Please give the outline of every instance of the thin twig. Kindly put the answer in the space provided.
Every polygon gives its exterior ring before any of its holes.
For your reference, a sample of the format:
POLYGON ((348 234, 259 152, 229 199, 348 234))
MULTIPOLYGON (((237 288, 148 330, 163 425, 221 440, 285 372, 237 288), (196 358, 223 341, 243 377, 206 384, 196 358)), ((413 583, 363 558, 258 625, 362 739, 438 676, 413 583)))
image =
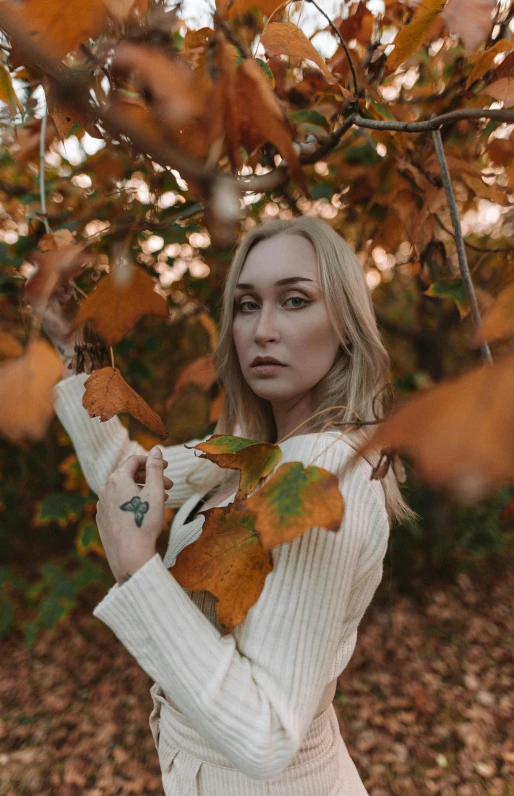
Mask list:
POLYGON ((46 233, 50 235, 51 229, 48 220, 46 205, 45 169, 45 162, 44 157, 45 153, 46 129, 48 113, 47 105, 45 101, 45 107, 40 132, 40 139, 39 156, 40 162, 39 183, 40 187, 41 215, 46 233))
MULTIPOLYGON (((464 242, 461 228, 459 215, 445 153, 440 130, 434 130, 432 134, 442 180, 446 195, 455 235, 455 240, 461 274, 470 304, 473 321, 476 328, 480 327, 481 319, 478 304, 467 261, 464 242)), ((483 358, 492 365, 492 356, 488 345, 484 343, 480 347, 483 358)))
POLYGON ((433 117, 428 120, 417 122, 384 121, 380 120, 368 119, 356 114, 354 118, 354 123, 358 126, 373 129, 407 132, 421 132, 432 131, 440 128, 441 126, 463 120, 481 119, 485 118, 512 123, 514 122, 514 111, 499 109, 488 109, 464 109, 450 112, 433 117))
POLYGON ((347 58, 352 75, 354 87, 354 93, 356 98, 356 102, 358 101, 359 93, 359 88, 355 69, 347 45, 338 28, 322 8, 318 4, 315 0, 306 0, 314 5, 325 18, 336 35, 339 39, 347 58))
POLYGON ((245 44, 236 35, 232 29, 219 14, 216 10, 213 17, 215 26, 218 26, 223 32, 229 41, 231 41, 240 51, 244 58, 251 58, 252 56, 245 44))
MULTIPOLYGON (((480 247, 470 243, 464 239, 465 245, 472 250, 488 254, 493 253, 509 253, 511 250, 508 248, 503 247, 493 248, 480 247)), ((441 228, 449 235, 454 238, 455 238, 453 231, 446 227, 442 221, 437 213, 433 213, 434 218, 441 228)))

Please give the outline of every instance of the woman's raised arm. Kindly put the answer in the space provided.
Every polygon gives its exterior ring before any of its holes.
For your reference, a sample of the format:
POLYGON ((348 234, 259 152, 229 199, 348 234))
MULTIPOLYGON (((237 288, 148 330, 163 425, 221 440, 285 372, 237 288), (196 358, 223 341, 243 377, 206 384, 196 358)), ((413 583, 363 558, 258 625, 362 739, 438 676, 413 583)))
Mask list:
MULTIPOLYGON (((85 477, 91 489, 96 493, 106 482, 111 473, 131 455, 148 453, 143 446, 129 438, 128 432, 117 416, 103 422, 98 418, 91 418, 82 404, 82 397, 85 391, 84 384, 89 374, 81 374, 62 379, 54 388, 54 407, 58 417, 71 439, 85 477)), ((194 488, 187 483, 186 478, 199 462, 194 451, 187 448, 182 444, 161 447, 164 459, 168 461, 168 467, 163 473, 174 482, 165 506, 179 507, 195 492, 194 488)), ((188 441, 187 445, 194 445, 202 439, 188 441)))

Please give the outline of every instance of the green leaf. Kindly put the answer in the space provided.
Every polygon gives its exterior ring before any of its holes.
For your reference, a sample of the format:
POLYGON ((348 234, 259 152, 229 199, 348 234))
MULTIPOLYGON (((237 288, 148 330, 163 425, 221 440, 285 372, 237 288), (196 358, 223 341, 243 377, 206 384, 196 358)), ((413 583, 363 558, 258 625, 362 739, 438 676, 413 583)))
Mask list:
POLYGON ((328 132, 330 131, 330 125, 327 119, 320 113, 314 110, 300 110, 289 113, 289 119, 295 123, 302 124, 306 123, 313 126, 323 129, 328 132))
POLYGON ((326 182, 315 185, 311 187, 311 194, 313 199, 316 200, 323 198, 330 200, 334 194, 334 185, 330 182, 326 182))
POLYGON ((61 527, 65 527, 69 521, 77 519, 84 508, 91 499, 74 493, 63 492, 61 493, 55 493, 42 500, 37 506, 36 514, 33 522, 38 526, 46 525, 52 522, 56 522, 61 527))
POLYGON ((80 556, 83 556, 90 551, 93 551, 103 553, 103 546, 101 541, 96 523, 92 521, 86 520, 81 523, 77 536, 75 539, 75 544, 77 551, 80 556))
POLYGON ((462 278, 458 278, 450 281, 443 280, 432 283, 428 289, 424 291, 424 295, 441 298, 450 298, 454 300, 458 308, 461 319, 465 318, 469 314, 470 310, 469 300, 467 294, 462 278))

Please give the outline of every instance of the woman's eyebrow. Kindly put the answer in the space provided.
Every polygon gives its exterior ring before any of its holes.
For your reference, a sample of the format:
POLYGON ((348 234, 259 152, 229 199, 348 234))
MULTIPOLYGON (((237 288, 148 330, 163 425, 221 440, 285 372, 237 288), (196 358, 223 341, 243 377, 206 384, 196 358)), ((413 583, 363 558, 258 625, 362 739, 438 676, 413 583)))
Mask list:
MULTIPOLYGON (((313 282, 314 280, 308 278, 295 276, 281 279, 276 281, 274 285, 284 285, 289 284, 295 282, 302 281, 313 282)), ((254 289, 254 285, 250 283, 238 283, 235 288, 246 289, 254 289)))

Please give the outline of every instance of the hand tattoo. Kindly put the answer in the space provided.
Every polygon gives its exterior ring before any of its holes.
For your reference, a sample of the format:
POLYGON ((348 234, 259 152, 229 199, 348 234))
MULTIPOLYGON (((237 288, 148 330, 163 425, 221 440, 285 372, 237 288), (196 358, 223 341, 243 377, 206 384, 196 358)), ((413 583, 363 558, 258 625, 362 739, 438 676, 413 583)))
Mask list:
POLYGON ((126 502, 120 506, 120 509, 126 511, 133 511, 135 516, 134 517, 137 527, 141 527, 145 513, 149 511, 149 503, 146 501, 142 501, 138 496, 134 496, 130 501, 126 502))

